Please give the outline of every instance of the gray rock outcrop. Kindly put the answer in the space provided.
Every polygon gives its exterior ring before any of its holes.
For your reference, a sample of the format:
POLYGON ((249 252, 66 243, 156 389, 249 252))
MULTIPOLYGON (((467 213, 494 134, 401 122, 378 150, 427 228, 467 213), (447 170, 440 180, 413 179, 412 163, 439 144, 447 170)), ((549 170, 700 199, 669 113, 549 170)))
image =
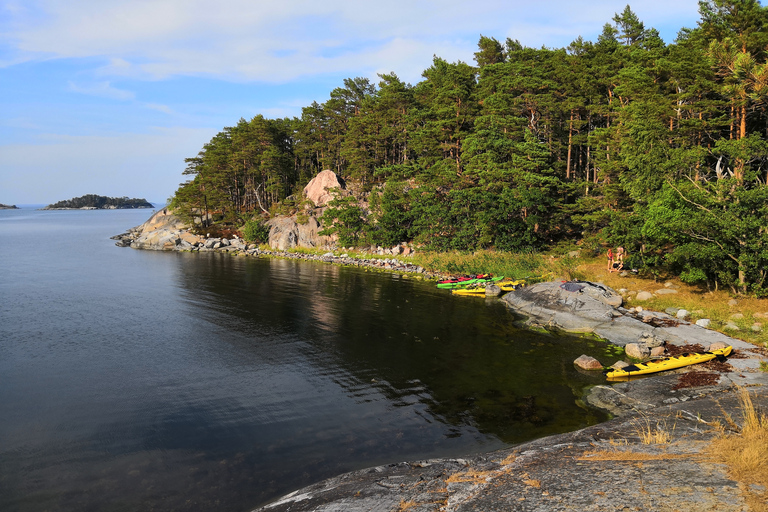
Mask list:
MULTIPOLYGON (((546 327, 553 327, 571 332, 592 332, 601 325, 613 324, 616 317, 623 317, 616 310, 623 302, 621 295, 606 286, 588 282, 574 282, 566 283, 556 281, 536 284, 519 289, 506 295, 502 299, 510 308, 530 318, 533 323, 546 327)), ((636 338, 621 344, 622 346, 636 338)))
MULTIPOLYGON (((112 237, 118 246, 149 250, 206 250, 229 249, 246 250, 246 243, 241 239, 213 238, 200 236, 189 231, 190 226, 176 216, 166 207, 154 213, 143 225, 132 228, 125 233, 112 237)), ((282 251, 295 247, 314 248, 332 247, 335 241, 335 237, 323 236, 317 233, 323 228, 317 218, 310 216, 306 223, 299 224, 296 216, 277 216, 267 222, 270 229, 268 242, 271 248, 282 251)))
POLYGON ((125 233, 111 238, 118 240, 117 245, 128 246, 138 249, 159 250, 175 250, 191 248, 196 244, 204 240, 200 237, 188 232, 188 225, 172 213, 168 207, 156 211, 144 224, 133 228, 125 233))
POLYGON ((270 228, 268 244, 272 249, 283 251, 294 247, 315 248, 330 248, 335 240, 333 237, 320 235, 318 233, 322 228, 320 222, 314 217, 309 217, 307 223, 299 224, 295 216, 289 217, 278 216, 268 221, 267 224, 270 228))

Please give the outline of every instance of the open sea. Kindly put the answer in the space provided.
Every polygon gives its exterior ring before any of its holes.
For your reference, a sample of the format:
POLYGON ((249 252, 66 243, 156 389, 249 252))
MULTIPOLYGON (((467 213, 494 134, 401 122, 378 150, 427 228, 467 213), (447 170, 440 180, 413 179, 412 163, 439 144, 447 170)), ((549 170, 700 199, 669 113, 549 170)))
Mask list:
POLYGON ((0 211, 0 511, 248 511, 293 490, 343 472, 383 464, 428 458, 466 456, 601 422, 606 416, 579 404, 583 388, 602 379, 576 370, 571 362, 581 354, 604 356, 607 345, 594 339, 536 333, 518 329, 510 312, 501 303, 473 297, 457 297, 417 279, 325 264, 213 254, 155 252, 116 247, 110 237, 148 220, 151 210, 47 211, 26 208, 0 211))

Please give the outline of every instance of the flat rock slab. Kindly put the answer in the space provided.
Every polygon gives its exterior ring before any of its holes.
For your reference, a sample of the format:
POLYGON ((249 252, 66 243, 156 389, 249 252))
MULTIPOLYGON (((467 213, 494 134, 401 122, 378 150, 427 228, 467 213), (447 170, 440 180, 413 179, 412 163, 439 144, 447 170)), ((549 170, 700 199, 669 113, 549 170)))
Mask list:
MULTIPOLYGON (((304 488, 256 510, 260 512, 344 511, 357 512, 409 510, 413 511, 594 511, 617 510, 741 511, 749 510, 738 484, 727 475, 726 468, 703 455, 710 441, 718 435, 712 423, 723 418, 723 411, 737 411, 738 401, 735 392, 725 391, 653 409, 642 414, 633 414, 575 432, 543 438, 508 449, 464 459, 446 459, 394 464, 350 473, 304 488), (645 445, 640 437, 649 427, 669 433, 669 443, 645 445)), ((758 407, 768 407, 766 387, 753 390, 753 400, 758 407)), ((736 421, 741 423, 741 415, 733 415, 736 421)))
MULTIPOLYGON (((622 307, 621 295, 605 285, 588 282, 568 282, 578 284, 580 288, 569 286, 561 281, 534 284, 506 294, 501 300, 517 314, 527 317, 528 325, 579 333, 593 333, 620 347, 636 342, 642 337, 656 337, 674 345, 699 344, 706 348, 714 342, 723 342, 746 355, 746 357, 728 361, 739 371, 756 372, 761 360, 760 353, 753 350, 757 347, 751 344, 672 316, 666 313, 645 311, 636 314, 622 307)), ((768 384, 768 374, 763 373, 753 379, 745 378, 745 383, 750 383, 754 380, 762 380, 768 384)))

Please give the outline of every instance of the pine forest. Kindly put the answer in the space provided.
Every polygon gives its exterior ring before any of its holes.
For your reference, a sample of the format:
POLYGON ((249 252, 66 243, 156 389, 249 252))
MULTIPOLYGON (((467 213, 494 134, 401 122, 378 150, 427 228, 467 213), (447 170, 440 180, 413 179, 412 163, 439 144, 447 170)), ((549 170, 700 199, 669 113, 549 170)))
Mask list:
POLYGON ((577 38, 565 48, 530 48, 516 40, 480 35, 474 63, 448 62, 436 56, 415 85, 402 82, 395 73, 380 74, 376 84, 365 78, 347 78, 324 103, 304 107, 300 118, 269 119, 260 115, 223 129, 186 163, 185 181, 170 202, 179 215, 209 219, 238 228, 271 215, 303 212, 302 188, 323 169, 330 169, 346 182, 347 193, 337 196, 322 218, 327 231, 337 233, 341 245, 390 245, 407 241, 434 251, 491 249, 499 251, 544 251, 575 244, 596 254, 606 244, 626 246, 638 268, 665 268, 687 282, 726 287, 758 295, 768 295, 768 10, 755 0, 709 0, 699 2, 699 20, 695 28, 682 28, 673 44, 666 44, 655 29, 646 27, 629 6, 609 20, 595 42, 577 38))

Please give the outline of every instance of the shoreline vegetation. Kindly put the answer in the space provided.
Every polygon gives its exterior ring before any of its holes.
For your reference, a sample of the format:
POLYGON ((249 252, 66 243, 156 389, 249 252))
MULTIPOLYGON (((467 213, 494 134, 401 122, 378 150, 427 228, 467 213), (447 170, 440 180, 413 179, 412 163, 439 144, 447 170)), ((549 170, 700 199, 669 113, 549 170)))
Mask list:
POLYGON ((88 194, 83 196, 61 201, 45 206, 40 210, 71 210, 75 209, 84 210, 111 209, 151 209, 155 207, 145 199, 122 197, 110 197, 91 194, 88 194))
POLYGON ((10 205, 0 204, 0 209, 20 209, 15 205, 10 205))

